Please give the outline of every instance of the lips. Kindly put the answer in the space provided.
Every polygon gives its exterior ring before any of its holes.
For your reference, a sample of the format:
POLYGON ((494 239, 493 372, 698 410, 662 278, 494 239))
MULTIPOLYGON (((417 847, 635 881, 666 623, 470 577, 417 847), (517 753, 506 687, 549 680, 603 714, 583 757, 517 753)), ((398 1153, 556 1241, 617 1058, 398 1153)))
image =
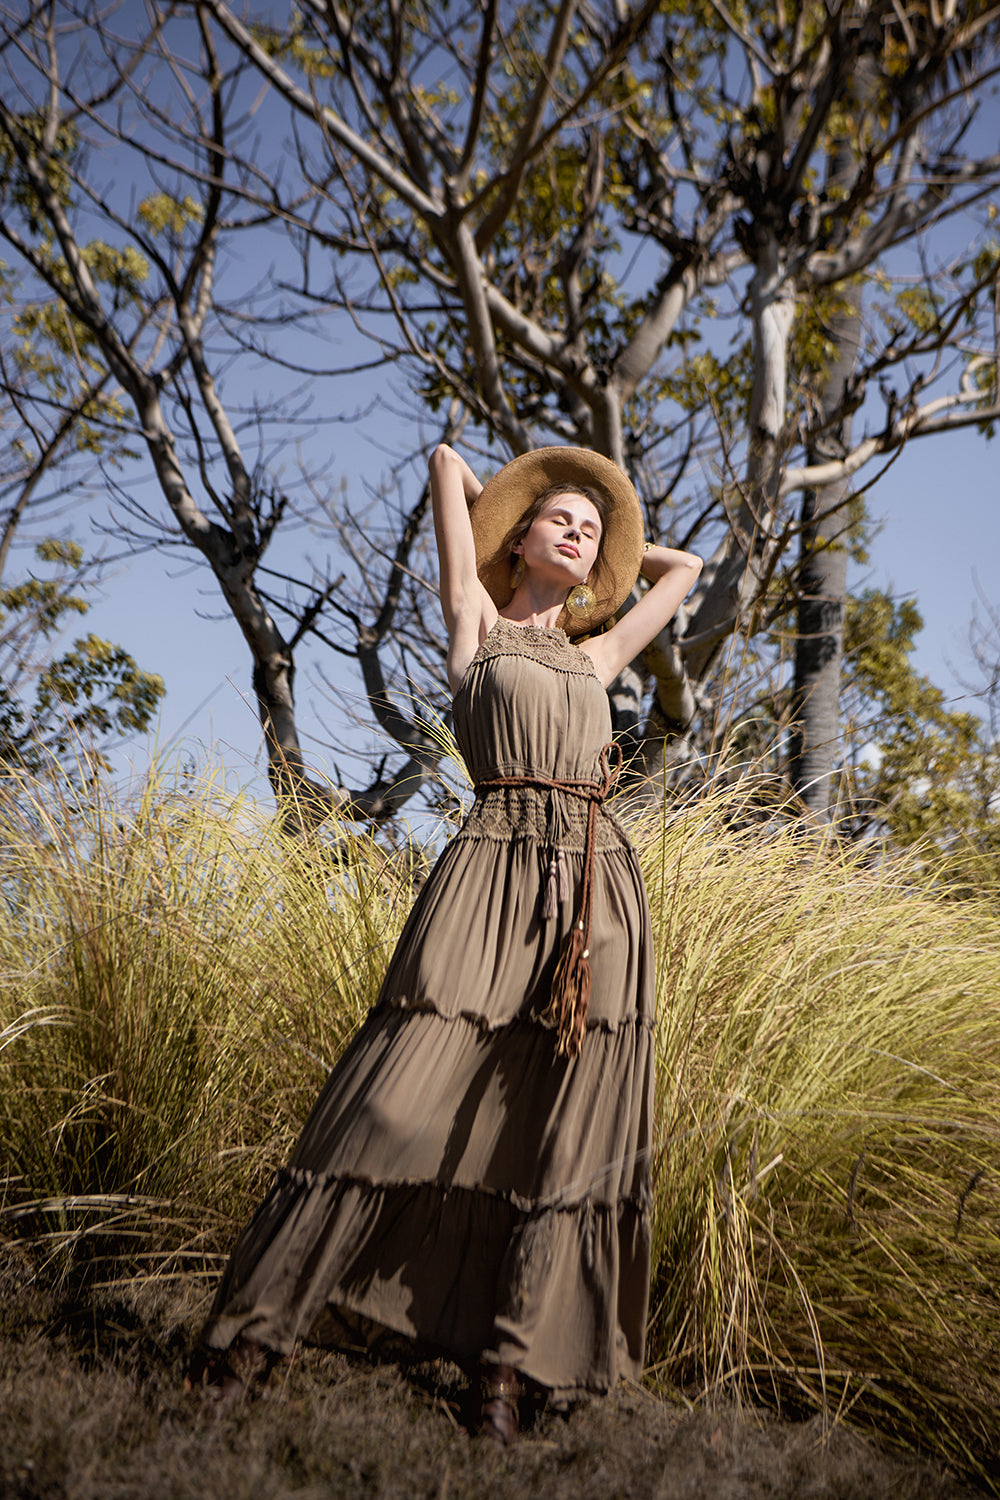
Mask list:
POLYGON ((576 558, 580 555, 579 550, 575 545, 568 543, 560 543, 557 548, 561 553, 576 558))

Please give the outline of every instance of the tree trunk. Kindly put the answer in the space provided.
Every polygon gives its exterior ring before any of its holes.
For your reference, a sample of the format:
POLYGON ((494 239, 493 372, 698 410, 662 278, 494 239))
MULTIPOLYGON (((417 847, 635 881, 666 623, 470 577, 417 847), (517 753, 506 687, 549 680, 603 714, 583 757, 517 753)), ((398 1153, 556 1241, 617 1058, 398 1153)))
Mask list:
POLYGON ((818 498, 814 490, 804 495, 802 510, 800 593, 797 615, 794 681, 791 708, 793 722, 789 756, 789 772, 794 788, 812 815, 828 820, 833 810, 833 779, 839 747, 839 702, 843 646, 843 622, 847 553, 835 540, 843 524, 843 516, 833 510, 837 496, 826 491, 818 498))
POLYGON ((805 491, 801 513, 799 596, 796 619, 796 642, 791 714, 793 720, 789 756, 789 772, 794 788, 809 811, 818 818, 828 820, 834 811, 833 780, 839 754, 839 707, 843 650, 843 623, 847 584, 847 550, 841 538, 848 519, 841 507, 851 488, 846 482, 818 491, 805 491))
MULTIPOLYGON (((840 698, 848 555, 844 537, 849 520, 846 504, 852 490, 849 479, 818 489, 804 491, 801 510, 800 561, 794 674, 791 706, 792 730, 789 752, 789 776, 804 805, 815 818, 827 822, 835 813, 834 778, 840 751, 840 698)), ((808 464, 845 456, 850 449, 852 420, 849 412, 840 422, 824 430, 845 401, 848 385, 856 366, 861 330, 861 285, 851 281, 839 289, 840 304, 829 319, 829 333, 836 350, 818 391, 822 439, 808 449, 808 464)), ((828 187, 837 188, 851 181, 856 165, 850 145, 842 139, 828 157, 828 187)), ((874 90, 869 59, 861 59, 854 78, 855 91, 874 90)))
POLYGON ((787 387, 787 350, 795 312, 795 293, 776 234, 768 228, 760 232, 754 249, 755 267, 748 298, 753 328, 754 370, 749 416, 749 436, 746 477, 729 533, 705 568, 699 586, 687 604, 689 632, 678 642, 691 680, 699 685, 706 681, 734 627, 739 628, 757 596, 757 581, 766 567, 776 513, 781 472, 787 387))

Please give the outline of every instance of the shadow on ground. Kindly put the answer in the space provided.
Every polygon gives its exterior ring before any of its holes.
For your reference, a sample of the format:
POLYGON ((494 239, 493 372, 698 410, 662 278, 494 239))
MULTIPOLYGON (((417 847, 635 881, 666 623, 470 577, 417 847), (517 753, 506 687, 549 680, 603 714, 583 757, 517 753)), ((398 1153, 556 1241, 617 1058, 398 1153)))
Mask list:
POLYGON ((129 1301, 40 1298, 20 1277, 0 1276, 0 1495, 6 1500, 179 1500, 194 1496, 225 1500, 331 1500, 335 1497, 524 1500, 528 1497, 581 1500, 821 1500, 956 1500, 976 1493, 930 1460, 904 1455, 838 1426, 825 1436, 819 1419, 799 1424, 744 1410, 691 1408, 630 1387, 604 1399, 585 1399, 564 1412, 542 1411, 513 1452, 503 1452, 462 1430, 463 1380, 456 1368, 441 1362, 406 1370, 393 1364, 366 1364, 321 1350, 303 1350, 260 1401, 221 1415, 181 1389, 191 1304, 166 1306, 162 1295, 129 1301))

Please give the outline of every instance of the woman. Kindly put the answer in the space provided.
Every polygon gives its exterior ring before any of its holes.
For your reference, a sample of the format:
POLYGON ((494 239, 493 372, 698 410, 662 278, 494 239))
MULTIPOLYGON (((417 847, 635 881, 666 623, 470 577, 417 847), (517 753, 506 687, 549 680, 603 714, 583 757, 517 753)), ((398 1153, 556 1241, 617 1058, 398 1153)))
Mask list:
POLYGON ((228 1397, 260 1379, 300 1336, 319 1343, 355 1342, 389 1332, 422 1349, 481 1364, 481 1428, 502 1443, 514 1441, 523 1378, 549 1390, 599 1389, 641 1371, 649 1272, 649 1152, 652 1075, 653 975, 648 912, 634 851, 603 805, 614 775, 607 686, 671 618, 700 571, 699 559, 664 547, 643 547, 641 510, 629 480, 609 461, 585 449, 546 448, 513 460, 483 488, 459 455, 443 445, 431 456, 431 485, 457 739, 476 786, 474 808, 428 878, 407 920, 376 1005, 327 1082, 293 1155, 235 1248, 214 1305, 190 1379, 228 1397), (594 635, 630 592, 640 568, 652 585, 618 624, 594 635))

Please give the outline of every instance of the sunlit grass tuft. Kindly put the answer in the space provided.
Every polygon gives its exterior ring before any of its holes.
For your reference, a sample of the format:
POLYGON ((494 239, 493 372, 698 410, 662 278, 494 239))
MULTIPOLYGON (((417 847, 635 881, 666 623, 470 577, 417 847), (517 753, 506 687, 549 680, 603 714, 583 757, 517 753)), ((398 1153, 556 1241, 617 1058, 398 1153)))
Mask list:
POLYGON ((992 1454, 1000 1407, 1000 920, 987 901, 948 902, 923 893, 906 862, 870 869, 831 839, 808 837, 794 824, 738 830, 734 792, 677 810, 641 844, 657 935, 659 998, 654 1270, 649 1356, 664 1379, 710 1383, 838 1413, 851 1410, 910 1440, 917 1434, 965 1467, 982 1469, 992 1454))
MULTIPOLYGON (((648 1355, 653 1379, 861 1418, 983 1475, 1000 1417, 1000 917, 988 899, 935 897, 925 868, 903 862, 869 868, 833 841, 745 818, 737 786, 635 824, 656 931, 659 1015, 654 1174, 654 1263, 648 1355)), ((373 1000, 420 873, 416 862, 344 827, 337 843, 290 844, 254 805, 212 782, 152 776, 126 809, 99 794, 84 806, 10 779, 0 800, 0 1132, 5 1166, 0 1232, 30 1237, 53 1273, 102 1280, 203 1275, 207 1289, 233 1236, 288 1150, 329 1068, 373 1000)))
POLYGON ((0 809, 0 1065, 0 1135, 9 1169, 3 1192, 6 1222, 30 1229, 66 1265, 109 1252, 120 1271, 129 1260, 197 1264, 208 1250, 219 1250, 287 1151, 330 1065, 372 1001, 412 894, 406 861, 347 831, 335 856, 323 845, 292 846, 246 799, 226 795, 214 783, 175 784, 154 774, 126 812, 102 795, 82 809, 43 790, 8 784, 0 809))

